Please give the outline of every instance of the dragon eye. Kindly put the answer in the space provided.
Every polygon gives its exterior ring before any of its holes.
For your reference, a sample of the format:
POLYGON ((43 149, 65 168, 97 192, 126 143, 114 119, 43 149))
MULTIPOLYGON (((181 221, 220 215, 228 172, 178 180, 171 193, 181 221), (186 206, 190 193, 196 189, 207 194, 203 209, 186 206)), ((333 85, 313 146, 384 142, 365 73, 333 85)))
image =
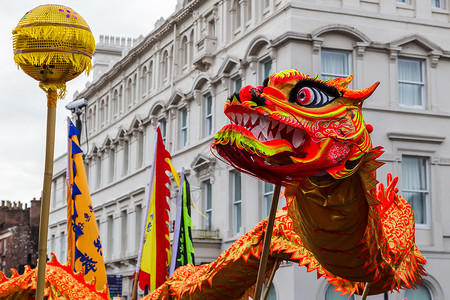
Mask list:
POLYGON ((305 87, 301 89, 300 89, 298 93, 297 94, 297 102, 302 105, 307 105, 314 101, 315 95, 313 91, 309 87, 305 87))
POLYGON ((303 87, 298 91, 296 99, 297 104, 304 106, 316 107, 320 107, 327 104, 333 100, 335 99, 335 98, 325 93, 321 90, 317 88, 313 87, 303 87))

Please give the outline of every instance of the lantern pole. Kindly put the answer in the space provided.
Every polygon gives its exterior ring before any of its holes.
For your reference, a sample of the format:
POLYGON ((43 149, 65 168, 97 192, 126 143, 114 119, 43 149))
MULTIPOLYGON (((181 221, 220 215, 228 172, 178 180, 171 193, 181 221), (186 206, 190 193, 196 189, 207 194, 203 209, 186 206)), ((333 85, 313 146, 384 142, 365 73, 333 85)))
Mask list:
POLYGON ((53 171, 54 148, 55 138, 56 109, 57 97, 57 90, 49 90, 47 93, 47 120, 46 143, 45 165, 44 169, 43 192, 41 206, 38 251, 38 259, 37 282, 35 300, 42 300, 44 295, 45 279, 45 273, 47 258, 47 242, 48 234, 49 214, 51 190, 53 171))

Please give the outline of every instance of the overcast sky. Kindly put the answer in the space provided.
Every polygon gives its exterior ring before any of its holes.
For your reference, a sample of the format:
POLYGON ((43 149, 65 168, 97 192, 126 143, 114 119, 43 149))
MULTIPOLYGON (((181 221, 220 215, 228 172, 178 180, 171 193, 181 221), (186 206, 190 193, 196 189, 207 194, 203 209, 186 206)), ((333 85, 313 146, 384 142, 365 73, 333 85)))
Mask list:
MULTIPOLYGON (((165 18, 173 14, 177 0, 77 0, 69 1, 65 0, 53 1, 21 0, 19 1, 2 1, 0 12, 0 92, 0 200, 8 200, 28 202, 34 197, 40 198, 42 189, 44 164, 46 120, 47 111, 45 94, 38 86, 38 82, 27 75, 15 65, 13 58, 12 41, 12 31, 26 12, 40 5, 47 4, 60 4, 70 7, 86 20, 96 40, 100 34, 136 38, 140 35, 145 36, 154 29, 154 24, 161 16, 165 18)), ((77 78, 67 83, 67 95, 64 100, 58 101, 56 127, 55 152, 55 158, 64 154, 67 144, 65 121, 68 111, 64 108, 71 99, 76 90, 81 91, 89 79, 84 73, 77 78)))

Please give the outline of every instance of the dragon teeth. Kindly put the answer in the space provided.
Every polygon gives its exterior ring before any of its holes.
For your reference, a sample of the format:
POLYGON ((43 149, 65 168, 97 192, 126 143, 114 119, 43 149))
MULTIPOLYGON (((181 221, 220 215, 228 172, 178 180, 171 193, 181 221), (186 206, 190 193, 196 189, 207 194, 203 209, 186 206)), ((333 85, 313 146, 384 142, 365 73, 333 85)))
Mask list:
POLYGON ((304 132, 300 130, 295 130, 293 134, 292 141, 292 145, 296 148, 300 147, 304 142, 305 141, 304 136, 304 132))
MULTIPOLYGON (((247 124, 249 119, 250 119, 250 116, 248 114, 244 114, 243 117, 244 121, 244 125, 246 125, 247 124)), ((250 125, 252 125, 251 123, 250 125)))
POLYGON ((293 129, 294 131, 294 127, 290 126, 286 126, 286 134, 289 134, 293 129))
POLYGON ((235 114, 233 113, 228 113, 228 117, 234 122, 235 122, 235 114))
POLYGON ((237 114, 236 117, 236 124, 241 125, 242 125, 243 116, 241 114, 237 114))
POLYGON ((254 114, 251 114, 251 120, 252 124, 255 124, 258 119, 259 119, 258 115, 254 114))
POLYGON ((260 120, 260 125, 261 131, 267 131, 268 128, 266 127, 268 127, 270 123, 268 119, 264 118, 263 118, 258 119, 260 120))

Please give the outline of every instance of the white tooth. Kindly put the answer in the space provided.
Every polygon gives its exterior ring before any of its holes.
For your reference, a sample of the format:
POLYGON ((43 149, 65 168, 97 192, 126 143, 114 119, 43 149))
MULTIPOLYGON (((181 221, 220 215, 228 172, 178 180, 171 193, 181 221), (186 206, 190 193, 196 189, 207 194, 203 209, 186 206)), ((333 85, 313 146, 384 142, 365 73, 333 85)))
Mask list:
POLYGON ((263 142, 267 141, 266 137, 265 137, 263 132, 262 131, 259 133, 258 140, 262 142, 263 142))
POLYGON ((274 120, 272 120, 271 123, 270 129, 272 129, 276 127, 279 122, 274 120))
POLYGON ((260 118, 260 123, 261 131, 264 131, 265 132, 270 123, 268 119, 264 118, 260 118))
POLYGON ((237 114, 236 116, 237 122, 235 122, 239 125, 242 125, 242 115, 241 114, 237 114))
POLYGON ((267 133, 267 136, 268 140, 272 140, 275 139, 275 138, 272 131, 270 129, 267 133))
POLYGON ((275 136, 275 139, 281 139, 281 130, 278 130, 275 136))
POLYGON ((257 126, 253 128, 252 127, 251 131, 253 135, 254 135, 257 139, 260 133, 260 131, 259 126, 257 126))
POLYGON ((294 127, 290 126, 287 126, 286 133, 287 134, 289 134, 293 129, 294 131, 294 127))
POLYGON ((304 143, 304 132, 300 130, 295 130, 293 136, 292 140, 294 148, 298 148, 300 146, 304 143))
POLYGON ((251 118, 252 124, 255 124, 259 117, 257 117, 259 116, 255 114, 251 114, 251 118))
MULTIPOLYGON (((243 116, 244 120, 244 125, 246 125, 250 117, 248 114, 244 114, 243 116)), ((251 123, 250 125, 252 125, 251 123)))
POLYGON ((233 113, 228 113, 229 118, 234 122, 235 122, 235 114, 233 113))
POLYGON ((280 132, 287 126, 285 124, 280 122, 279 124, 278 131, 279 132, 280 132))

